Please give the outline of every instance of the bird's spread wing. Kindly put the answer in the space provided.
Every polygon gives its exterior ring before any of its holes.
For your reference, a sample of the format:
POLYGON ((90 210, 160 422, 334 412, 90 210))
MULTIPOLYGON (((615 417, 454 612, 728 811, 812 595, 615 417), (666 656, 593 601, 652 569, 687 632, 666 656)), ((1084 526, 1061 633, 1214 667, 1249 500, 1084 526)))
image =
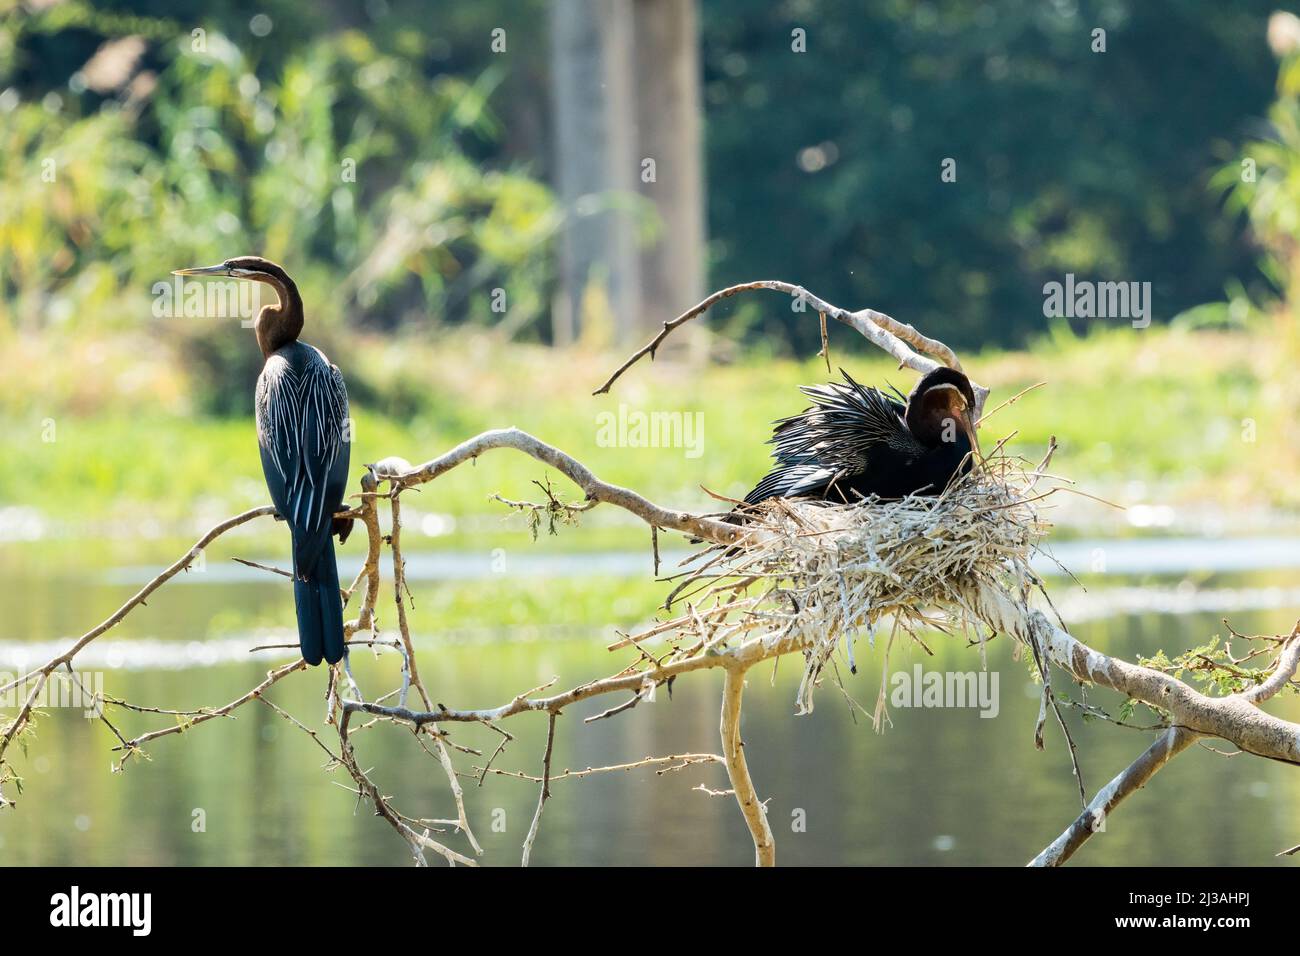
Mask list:
POLYGON ((258 381, 256 400, 259 441, 267 483, 278 511, 295 531, 295 539, 312 540, 328 524, 341 501, 346 473, 349 444, 347 432, 348 400, 341 372, 313 348, 305 361, 292 363, 279 355, 270 356, 258 381))
POLYGON ((863 472, 873 449, 885 444, 906 455, 914 454, 920 448, 903 421, 904 406, 876 388, 862 386, 841 369, 844 381, 800 388, 815 403, 797 415, 777 421, 771 441, 777 466, 745 499, 752 504, 773 496, 790 497, 819 494, 842 478, 863 472))
POLYGON ((873 446, 885 444, 907 454, 916 450, 918 444, 903 422, 904 406, 875 388, 862 386, 841 369, 844 381, 800 388, 815 403, 799 414, 778 422, 771 442, 775 447, 773 455, 779 462, 801 462, 811 455, 823 465, 851 474, 862 470, 873 446))
POLYGON ((805 463, 786 463, 773 470, 746 496, 746 503, 755 504, 774 497, 784 498, 818 494, 831 485, 837 475, 836 470, 811 462, 805 463))

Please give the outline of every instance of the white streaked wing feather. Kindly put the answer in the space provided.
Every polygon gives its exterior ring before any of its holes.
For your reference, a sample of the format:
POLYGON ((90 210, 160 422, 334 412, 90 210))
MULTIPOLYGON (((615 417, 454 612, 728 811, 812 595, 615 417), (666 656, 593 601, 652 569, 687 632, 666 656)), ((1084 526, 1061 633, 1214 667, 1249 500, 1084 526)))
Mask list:
POLYGON ((269 451, 274 464, 284 482, 292 516, 300 526, 317 526, 324 517, 325 495, 323 486, 340 452, 348 413, 346 389, 340 371, 315 349, 319 361, 308 361, 300 375, 283 356, 270 356, 258 381, 256 399, 259 440, 269 451), (310 460, 316 468, 307 467, 310 460))

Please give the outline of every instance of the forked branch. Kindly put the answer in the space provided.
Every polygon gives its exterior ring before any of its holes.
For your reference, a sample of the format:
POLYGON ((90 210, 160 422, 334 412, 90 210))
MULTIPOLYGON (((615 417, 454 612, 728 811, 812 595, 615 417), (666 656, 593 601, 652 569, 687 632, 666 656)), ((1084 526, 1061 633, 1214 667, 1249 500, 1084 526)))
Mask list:
MULTIPOLYGON (((223 707, 185 712, 184 722, 121 739, 122 763, 149 743, 228 715, 250 701, 262 700, 313 739, 352 779, 352 791, 403 838, 417 864, 430 849, 450 863, 475 864, 475 859, 434 838, 435 829, 462 832, 475 858, 482 852, 470 828, 452 752, 477 753, 450 738, 454 724, 478 723, 503 736, 500 745, 476 775, 481 783, 488 774, 521 777, 540 784, 537 809, 522 848, 525 863, 532 851, 553 780, 639 766, 660 766, 662 772, 721 761, 754 844, 757 865, 774 864, 775 842, 745 757, 740 720, 746 672, 760 661, 801 652, 807 644, 797 631, 723 630, 709 612, 690 609, 700 639, 669 658, 655 658, 632 636, 614 645, 636 651, 636 659, 607 677, 548 694, 551 685, 526 691, 493 708, 449 707, 433 702, 422 681, 406 616, 400 495, 488 452, 507 448, 531 457, 574 482, 589 507, 601 504, 622 508, 656 529, 671 530, 724 545, 742 544, 749 530, 714 518, 656 504, 630 489, 606 483, 573 457, 516 428, 487 431, 416 467, 396 458, 376 464, 363 479, 357 505, 346 513, 365 525, 367 554, 362 571, 343 595, 350 606, 360 593, 356 615, 344 625, 350 647, 368 646, 402 655, 402 687, 373 700, 362 699, 347 674, 330 671, 327 722, 338 733, 337 753, 304 723, 266 699, 276 683, 306 668, 299 660, 269 671, 266 679, 223 707), (690 754, 552 775, 555 722, 567 707, 613 693, 624 700, 598 717, 620 715, 672 678, 718 667, 724 672, 720 728, 722 755, 690 754), (375 725, 400 727, 416 736, 446 774, 457 813, 453 820, 428 820, 403 815, 356 757, 357 733, 375 725), (537 774, 492 769, 492 763, 513 737, 500 723, 530 712, 547 715, 547 745, 537 774), (399 634, 391 639, 380 636, 376 611, 382 583, 382 549, 387 542, 391 553, 399 634), (387 538, 381 533, 378 506, 388 500, 392 528, 387 538), (410 689, 419 697, 419 710, 407 705, 410 689)), ((1083 644, 1034 609, 1003 594, 985 594, 976 612, 988 625, 1037 649, 1042 657, 1080 681, 1108 687, 1169 714, 1172 723, 1152 747, 1097 795, 1080 818, 1033 862, 1059 865, 1096 831, 1096 823, 1175 755, 1200 737, 1218 737, 1259 756, 1300 764, 1300 726, 1267 714, 1258 706, 1293 680, 1300 655, 1299 635, 1280 646, 1274 670, 1256 688, 1226 697, 1209 697, 1166 673, 1113 658, 1083 644)), ((672 321, 610 376, 596 393, 606 392, 629 367, 655 350, 674 329, 738 292, 765 288, 792 296, 812 310, 851 327, 904 365, 924 374, 939 363, 960 369, 956 355, 946 346, 879 312, 843 310, 790 283, 765 280, 722 289, 672 321)), ((71 664, 79 652, 126 617, 226 531, 275 512, 263 506, 221 522, 113 614, 45 664, 0 688, 0 693, 31 685, 14 719, 0 729, 0 791, 7 778, 6 751, 30 725, 35 702, 54 670, 71 664)), ((106 705, 171 716, 175 713, 104 699, 106 705)), ((988 390, 976 385, 980 408, 988 390)))
MULTIPOLYGON (((779 280, 756 280, 720 289, 672 320, 665 321, 659 332, 644 346, 628 358, 593 394, 605 394, 630 367, 648 355, 652 361, 660 345, 676 328, 701 315, 720 301, 745 291, 772 290, 791 296, 801 307, 849 326, 898 361, 899 365, 924 374, 941 365, 961 371, 963 367, 953 350, 943 343, 922 334, 912 326, 872 309, 851 311, 829 303, 800 286, 779 280)), ((976 397, 976 419, 982 412, 989 389, 972 382, 976 397)))

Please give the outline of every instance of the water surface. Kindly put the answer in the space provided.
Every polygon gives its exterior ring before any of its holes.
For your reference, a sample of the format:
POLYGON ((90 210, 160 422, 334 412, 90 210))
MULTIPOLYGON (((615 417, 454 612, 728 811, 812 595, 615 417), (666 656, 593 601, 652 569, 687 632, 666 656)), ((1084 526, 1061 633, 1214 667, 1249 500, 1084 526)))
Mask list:
MULTIPOLYGON (((974 709, 890 708, 891 723, 881 734, 827 681, 810 716, 793 716, 798 660, 751 670, 743 727, 749 763, 775 830, 780 862, 820 864, 1023 864, 1079 812, 1079 797, 1060 732, 1050 723, 1044 753, 1032 746, 1039 691, 1001 638, 988 646, 988 668, 999 677, 998 715, 986 720, 974 709)), ((308 738, 267 707, 248 705, 236 715, 151 744, 150 758, 113 774, 112 734, 74 709, 53 709, 41 718, 28 755, 15 760, 26 787, 17 809, 0 814, 0 861, 15 864, 404 864, 405 845, 345 788, 347 775, 323 771, 323 755, 308 738)), ((1212 548, 1080 542, 1076 558, 1107 548, 1108 574, 1086 578, 1087 594, 1064 578, 1052 582, 1063 613, 1079 638, 1128 660, 1163 648, 1174 653, 1221 632, 1225 612, 1241 632, 1287 632, 1300 614, 1300 596, 1276 568, 1286 560, 1280 544, 1253 542, 1212 548), (1169 553, 1188 556, 1173 568, 1169 553)), ((250 645, 290 641, 291 600, 279 581, 241 573, 193 575, 160 592, 86 661, 103 672, 106 692, 146 705, 180 708, 222 704, 244 692, 289 651, 246 652, 250 645)), ((1076 859, 1080 864, 1295 864, 1274 854, 1300 841, 1300 779, 1293 767, 1195 748, 1182 755, 1120 809, 1076 859)), ((647 770, 555 783, 534 853, 534 864, 749 864, 753 852, 733 801, 696 790, 726 787, 722 768, 705 766, 659 776, 647 770)), ((435 699, 457 707, 493 706, 558 674, 564 687, 612 672, 628 660, 603 650, 611 629, 573 621, 559 605, 545 626, 464 627, 431 614, 430 603, 474 574, 462 557, 412 555, 422 669, 435 699)), ((585 768, 656 755, 716 750, 720 675, 700 674, 677 681, 672 693, 608 721, 582 723, 610 701, 575 706, 558 722, 555 768, 585 768)), ((24 597, 0 632, 0 672, 32 661, 107 614, 136 586, 140 566, 125 562, 102 574, 17 574, 10 585, 24 597)), ((453 813, 442 771, 403 729, 377 726, 357 738, 359 755, 400 808, 412 816, 445 817, 453 813)), ((515 865, 538 795, 532 782, 491 776, 478 787, 473 755, 458 754, 473 824, 490 864, 515 865)), ((1070 714, 1090 795, 1141 752, 1151 735, 1070 714)), ((912 645, 894 650, 893 670, 976 671, 980 655, 939 634, 927 637, 934 658, 912 645)), ((512 741, 496 766, 536 774, 540 765, 546 718, 530 714, 511 721, 512 741)), ((270 696, 312 727, 322 725, 324 676, 317 670, 285 680, 270 696)), ((577 555, 535 573, 645 577, 644 558, 577 555)), ((858 647, 858 675, 841 670, 847 692, 869 710, 881 685, 882 648, 858 647)), ((372 696, 397 684, 395 658, 358 654, 354 671, 363 691, 372 696)), ((490 753, 499 738, 484 727, 455 727, 455 742, 490 753)), ((167 717, 118 713, 113 719, 131 734, 166 724, 167 717)), ((1092 690, 1086 700, 1114 711, 1116 695, 1092 690)), ((1271 709, 1300 720, 1294 696, 1271 709)), ((499 600, 509 603, 511 579, 500 582, 499 600)))

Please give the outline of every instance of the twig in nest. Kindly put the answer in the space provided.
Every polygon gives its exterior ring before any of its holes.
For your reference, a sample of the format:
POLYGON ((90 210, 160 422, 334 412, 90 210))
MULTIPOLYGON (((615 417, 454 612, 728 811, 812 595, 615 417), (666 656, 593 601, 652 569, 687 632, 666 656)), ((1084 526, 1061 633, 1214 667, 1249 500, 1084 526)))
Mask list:
POLYGON ((1000 403, 991 410, 984 412, 976 423, 977 428, 981 426, 985 421, 997 412, 1004 408, 1011 406, 1023 396, 1029 392, 1046 385, 1046 382, 1039 382, 1029 386, 1000 403))
POLYGON ((821 342, 821 350, 818 355, 824 358, 828 374, 833 374, 829 350, 829 345, 827 325, 827 320, 825 311, 819 311, 820 332, 821 342))

